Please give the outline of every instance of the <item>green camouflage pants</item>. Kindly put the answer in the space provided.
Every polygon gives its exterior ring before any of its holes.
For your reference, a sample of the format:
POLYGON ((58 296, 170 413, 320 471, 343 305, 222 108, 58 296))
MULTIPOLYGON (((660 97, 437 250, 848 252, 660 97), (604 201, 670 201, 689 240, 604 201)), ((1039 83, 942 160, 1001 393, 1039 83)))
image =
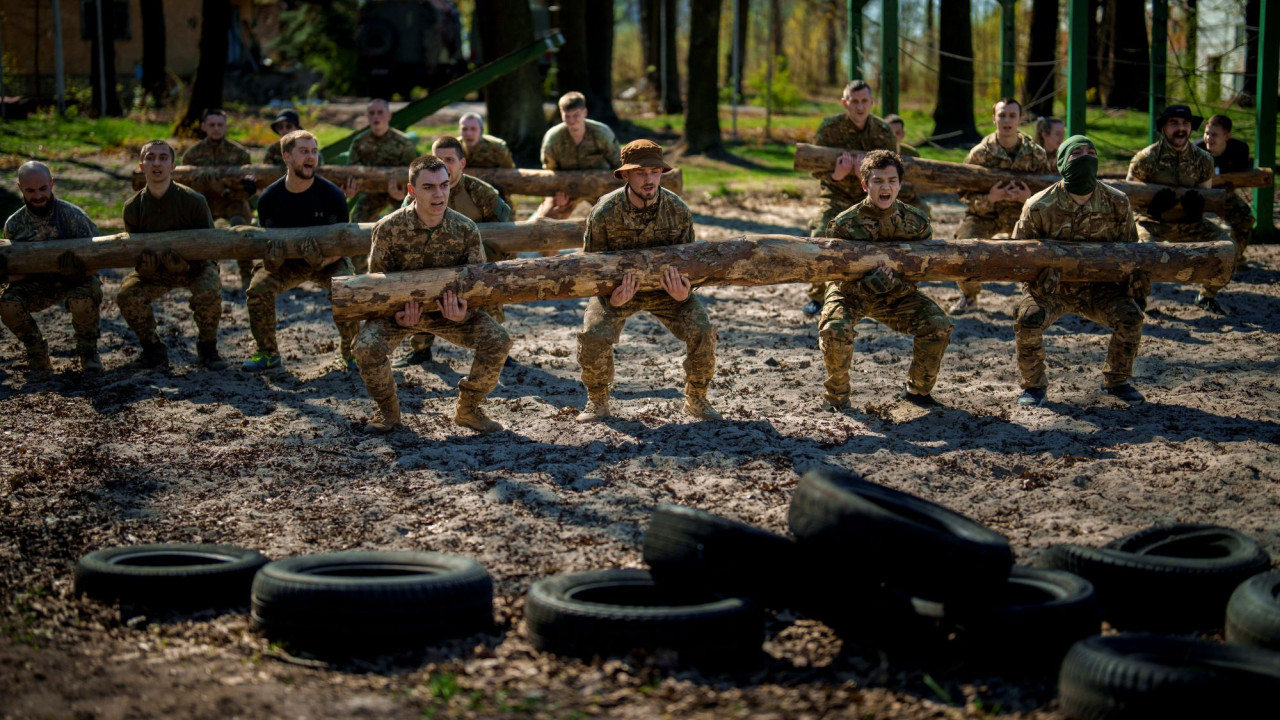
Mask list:
POLYGON ((380 318, 366 321, 354 342, 353 353, 369 394, 381 407, 395 398, 396 388, 389 360, 390 353, 407 337, 419 331, 427 331, 459 346, 474 350, 474 357, 469 373, 459 383, 459 389, 464 393, 473 393, 481 398, 495 388, 511 345, 510 335, 483 310, 471 310, 461 323, 445 319, 439 312, 424 313, 416 326, 409 328, 399 326, 393 318, 380 318))
POLYGON ((613 346, 618 343, 627 319, 639 311, 649 311, 677 338, 686 344, 686 356, 683 364, 686 380, 686 395, 704 395, 714 374, 717 333, 700 301, 693 295, 683 302, 678 302, 663 290, 638 293, 628 302, 620 307, 610 305, 607 298, 593 297, 588 300, 582 332, 578 336, 578 359, 582 372, 582 380, 590 395, 606 393, 615 376, 613 346))
MULTIPOLYGON (((1002 217, 993 217, 977 216, 967 212, 958 226, 954 238, 959 239, 993 239, 999 236, 1007 239, 1012 232, 1016 219, 1011 223, 1002 222, 1002 217)), ((965 297, 972 301, 978 297, 982 287, 980 282, 970 281, 958 281, 957 285, 965 297)))
POLYGON ((216 342, 218 326, 222 309, 220 294, 221 282, 216 264, 208 261, 191 263, 195 267, 189 275, 176 277, 164 275, 145 279, 134 270, 123 280, 116 299, 121 315, 142 343, 159 343, 159 338, 156 332, 156 321, 151 303, 176 288, 188 288, 191 292, 189 303, 198 331, 198 339, 202 342, 216 342))
POLYGON ((49 275, 34 275, 9 285, 0 297, 0 319, 28 349, 44 345, 44 338, 32 314, 64 301, 72 317, 77 352, 82 355, 96 350, 99 336, 99 310, 102 299, 102 290, 96 274, 85 278, 67 279, 49 275))
MULTIPOLYGON (((227 219, 230 226, 251 225, 253 216, 253 210, 248 200, 225 200, 217 199, 209 202, 211 213, 215 219, 223 218, 227 219)), ((254 272, 256 262, 252 259, 236 259, 238 273, 241 280, 241 287, 247 289, 250 285, 254 272)))
POLYGON ((895 289, 880 295, 863 292, 844 293, 838 283, 830 283, 819 320, 819 344, 827 371, 824 398, 833 405, 842 406, 848 403, 850 392, 850 370, 856 335, 855 325, 862 317, 869 317, 896 331, 914 335, 912 362, 908 371, 907 389, 914 394, 929 395, 936 382, 944 352, 949 344, 953 328, 952 321, 933 301, 909 284, 901 284, 895 289))
MULTIPOLYGON (((1212 242, 1230 239, 1229 235, 1209 220, 1203 218, 1197 221, 1188 223, 1167 223, 1148 220, 1138 220, 1136 224, 1140 242, 1212 242)), ((1213 297, 1229 283, 1215 280, 1215 282, 1204 285, 1202 294, 1207 297, 1213 297)), ((1237 261, 1240 256, 1240 249, 1237 247, 1237 261)))
MULTIPOLYGON (((851 205, 844 205, 842 201, 835 201, 831 199, 824 199, 822 212, 809 222, 810 237, 826 237, 828 228, 832 220, 851 205)), ((827 283, 812 283, 807 292, 807 296, 809 300, 819 303, 823 303, 827 288, 827 283)))
MULTIPOLYGON (((313 268, 302 260, 289 260, 277 271, 269 271, 261 267, 255 274, 247 292, 247 305, 251 332, 260 353, 271 355, 280 355, 276 338, 276 298, 283 292, 307 282, 313 282, 323 287, 327 293, 331 290, 331 279, 336 275, 354 275, 350 262, 346 257, 321 268, 313 268)), ((352 359, 351 345, 359 329, 359 321, 336 322, 340 337, 340 352, 344 360, 352 359)))
POLYGON ((1137 302, 1129 296, 1127 284, 1118 283, 1062 283, 1057 294, 1047 298, 1039 298, 1029 293, 1024 285, 1023 296, 1016 312, 1015 328, 1017 361, 1022 377, 1021 388, 1047 388, 1047 381, 1043 332, 1064 314, 1073 313, 1113 329, 1103 370, 1104 386, 1111 387, 1126 383, 1131 376, 1133 363, 1139 349, 1144 315, 1137 302))
POLYGON ((1250 203, 1243 198, 1236 192, 1227 192, 1225 210, 1222 216, 1231 229, 1231 236, 1237 246, 1236 267, 1242 268, 1245 261, 1245 255, 1252 238, 1255 220, 1250 203))
MULTIPOLYGON (((415 333, 410 339, 410 346, 412 350, 417 351, 429 348, 434 344, 434 336, 430 333, 415 333)), ((502 253, 487 243, 483 243, 487 262, 496 262, 513 259, 518 256, 513 253, 502 253)), ((486 306, 485 311, 500 325, 505 325, 505 314, 502 305, 486 306)))

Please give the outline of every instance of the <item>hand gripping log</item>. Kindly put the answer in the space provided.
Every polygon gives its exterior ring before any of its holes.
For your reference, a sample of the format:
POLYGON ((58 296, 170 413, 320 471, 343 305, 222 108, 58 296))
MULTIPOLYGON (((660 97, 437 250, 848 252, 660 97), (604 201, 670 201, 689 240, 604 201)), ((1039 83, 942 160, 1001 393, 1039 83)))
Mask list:
POLYGON ((575 254, 407 272, 334 278, 331 296, 335 320, 351 320, 390 316, 409 301, 418 301, 431 310, 445 288, 452 288, 475 306, 609 295, 627 270, 636 270, 640 276, 640 290, 658 290, 662 268, 674 264, 696 286, 723 285, 755 286, 789 283, 806 283, 859 278, 883 262, 909 280, 1033 281, 1044 267, 1059 268, 1063 282, 1124 281, 1134 269, 1146 269, 1152 281, 1201 284, 1231 277, 1236 247, 1230 240, 1210 243, 1067 243, 1034 241, 938 240, 916 243, 877 243, 824 239, 813 240, 777 235, 750 235, 717 242, 703 242, 638 251, 575 254))

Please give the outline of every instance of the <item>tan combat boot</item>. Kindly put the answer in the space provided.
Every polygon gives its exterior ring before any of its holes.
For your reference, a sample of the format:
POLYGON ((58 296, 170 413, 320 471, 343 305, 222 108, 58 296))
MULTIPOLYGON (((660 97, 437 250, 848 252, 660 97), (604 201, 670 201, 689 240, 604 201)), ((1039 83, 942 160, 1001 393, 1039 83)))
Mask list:
POLYGON ((102 373, 103 367, 95 341, 91 343, 89 342, 77 343, 77 354, 79 358, 82 372, 93 374, 102 373))
POLYGON ((824 393, 823 398, 822 409, 834 412, 841 412, 848 409, 850 405, 848 394, 840 395, 836 395, 829 393, 824 393))
POLYGON ((688 414, 700 420, 722 420, 723 416, 713 408, 706 396, 705 391, 701 392, 690 392, 686 391, 685 409, 688 414))
POLYGON ((401 418, 398 397, 394 396, 386 403, 379 403, 379 409, 364 427, 363 432, 370 434, 385 434, 389 433, 399 426, 401 418))
POLYGON ((589 399, 583 411, 576 416, 575 420, 579 423, 588 423, 601 421, 611 416, 609 400, 609 396, 607 391, 602 393, 589 393, 589 399))
POLYGON ((30 376, 34 379, 49 379, 52 375, 52 365, 48 349, 47 343, 42 340, 36 344, 26 347, 26 352, 30 376))
POLYGON ((488 417, 480 406, 484 396, 464 391, 460 393, 454 420, 459 425, 470 428, 481 433, 490 433, 503 429, 502 425, 488 417))

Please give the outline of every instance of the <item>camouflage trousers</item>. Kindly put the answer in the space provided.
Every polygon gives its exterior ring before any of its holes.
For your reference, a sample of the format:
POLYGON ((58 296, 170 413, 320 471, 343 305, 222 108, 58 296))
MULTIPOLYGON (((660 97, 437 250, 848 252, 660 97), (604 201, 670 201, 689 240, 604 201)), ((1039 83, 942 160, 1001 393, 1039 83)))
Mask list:
POLYGON ((85 278, 65 279, 58 276, 44 275, 30 277, 10 284, 0 297, 0 319, 28 349, 43 347, 45 340, 32 314, 64 301, 72 317, 77 354, 83 355, 96 350, 99 337, 99 311, 102 299, 101 286, 96 274, 85 278))
MULTIPOLYGON (((215 219, 226 218, 230 226, 247 225, 252 224, 253 210, 248 200, 241 200, 229 201, 219 200, 209 202, 211 213, 215 219)), ((241 280, 241 287, 247 290, 250 284, 255 271, 255 261, 251 259, 236 259, 238 274, 241 280)))
POLYGON ((909 284, 903 284, 889 292, 879 295, 862 292, 843 292, 839 283, 830 283, 819 320, 819 344, 827 371, 824 398, 833 405, 842 406, 848 403, 850 392, 850 373, 857 323, 862 317, 869 317, 896 331, 914 335, 912 362, 908 371, 907 389, 914 394, 929 395, 936 382, 944 352, 949 344, 953 328, 952 321, 933 301, 909 284))
MULTIPOLYGON (((426 350, 434 345, 434 335, 425 332, 414 334, 410 339, 410 346, 413 351, 426 350)), ((487 243, 483 243, 487 262, 497 262, 516 258, 517 254, 500 252, 487 243)), ((502 305, 486 306, 484 310, 500 325, 505 325, 505 314, 502 305)))
POLYGON ((1022 299, 1016 312, 1015 328, 1017 361, 1022 378, 1021 388, 1044 388, 1048 387, 1043 334, 1062 314, 1073 313, 1113 329, 1103 370, 1104 386, 1111 387, 1126 383, 1131 376, 1133 364, 1139 348, 1144 315, 1138 304, 1129 294, 1127 283, 1062 283, 1057 293, 1047 299, 1030 294, 1024 284, 1022 299))
MULTIPOLYGON (((1197 221, 1188 223, 1168 223, 1149 220, 1138 220, 1136 224, 1140 242, 1212 242, 1229 239, 1230 235, 1210 221, 1203 218, 1197 221)), ((1207 297, 1213 297, 1229 283, 1216 281, 1203 286, 1202 294, 1207 297)), ((1237 245, 1237 261, 1241 256, 1241 251, 1237 245)))
MULTIPOLYGON (((853 205, 846 205, 841 201, 829 199, 823 199, 823 208, 821 213, 810 220, 809 227, 810 237, 825 237, 831 221, 842 212, 853 205)), ((812 283, 806 294, 808 299, 820 304, 824 302, 824 298, 827 290, 827 283, 812 283)))
POLYGON ((424 313, 416 326, 409 328, 399 326, 392 317, 367 320, 354 341, 353 354, 369 395, 381 408, 391 402, 397 391, 389 360, 390 353, 407 337, 419 331, 427 331, 459 346, 474 350, 474 357, 469 373, 458 384, 462 394, 470 393, 481 399, 496 387, 502 367, 511 346, 510 335, 483 310, 471 310, 461 322, 450 321, 438 312, 424 313))
POLYGON ((1221 217, 1231 229, 1231 236, 1237 246, 1236 268, 1241 270, 1244 266, 1246 252, 1252 238, 1255 220, 1250 203, 1243 198, 1236 192, 1227 192, 1225 202, 1225 211, 1221 217))
MULTIPOLYGON (((259 352, 268 355, 280 355, 276 338, 276 299, 280 294, 305 282, 313 282, 323 287, 327 293, 331 291, 331 280, 335 275, 354 275, 350 261, 346 257, 321 268, 313 268, 302 260, 288 260, 278 271, 269 271, 264 268, 257 270, 247 292, 247 306, 251 332, 259 352)), ((336 322, 340 337, 340 351, 343 360, 352 359, 351 346, 359 329, 359 321, 336 322)))
POLYGON ((578 336, 578 359, 582 372, 582 380, 589 394, 605 394, 615 377, 613 348, 619 341, 627 319, 639 311, 649 311, 678 339, 686 343, 686 356, 683 364, 686 380, 686 395, 705 395, 714 373, 717 335, 703 306, 695 295, 680 303, 661 290, 638 293, 628 302, 620 307, 610 305, 607 298, 593 297, 588 300, 582 332, 578 336))
POLYGON ((221 280, 216 263, 205 262, 191 264, 204 266, 195 268, 188 275, 175 277, 164 275, 145 279, 134 270, 122 282, 116 301, 122 316, 143 344, 159 343, 159 338, 156 332, 156 321, 151 303, 155 300, 178 288, 188 288, 191 292, 189 303, 198 331, 198 339, 202 342, 216 342, 218 326, 222 309, 220 293, 221 280))
MULTIPOLYGON (((1008 239, 1018 218, 1014 217, 1012 223, 999 216, 995 217, 978 216, 967 212, 958 226, 954 238, 959 239, 1004 239, 1008 239)), ((958 281, 957 285, 965 297, 972 301, 979 297, 982 287, 981 282, 971 281, 958 281)))

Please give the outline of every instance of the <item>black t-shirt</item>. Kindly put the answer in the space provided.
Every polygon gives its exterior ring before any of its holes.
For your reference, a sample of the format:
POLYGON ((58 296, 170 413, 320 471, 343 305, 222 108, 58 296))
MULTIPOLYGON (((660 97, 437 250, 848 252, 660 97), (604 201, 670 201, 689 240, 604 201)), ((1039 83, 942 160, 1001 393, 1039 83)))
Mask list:
MULTIPOLYGON (((1213 158, 1216 173, 1223 173, 1243 171, 1252 169, 1248 144, 1235 138, 1228 138, 1222 155, 1213 158)), ((1201 149, 1208 151, 1203 140, 1199 140, 1195 145, 1201 149)))
POLYGON ((292 193, 285 187, 286 177, 282 177, 265 189, 258 202, 258 215, 261 226, 268 228, 290 228, 349 223, 349 213, 345 195, 335 184, 322 177, 316 176, 308 189, 300 193, 292 193))

